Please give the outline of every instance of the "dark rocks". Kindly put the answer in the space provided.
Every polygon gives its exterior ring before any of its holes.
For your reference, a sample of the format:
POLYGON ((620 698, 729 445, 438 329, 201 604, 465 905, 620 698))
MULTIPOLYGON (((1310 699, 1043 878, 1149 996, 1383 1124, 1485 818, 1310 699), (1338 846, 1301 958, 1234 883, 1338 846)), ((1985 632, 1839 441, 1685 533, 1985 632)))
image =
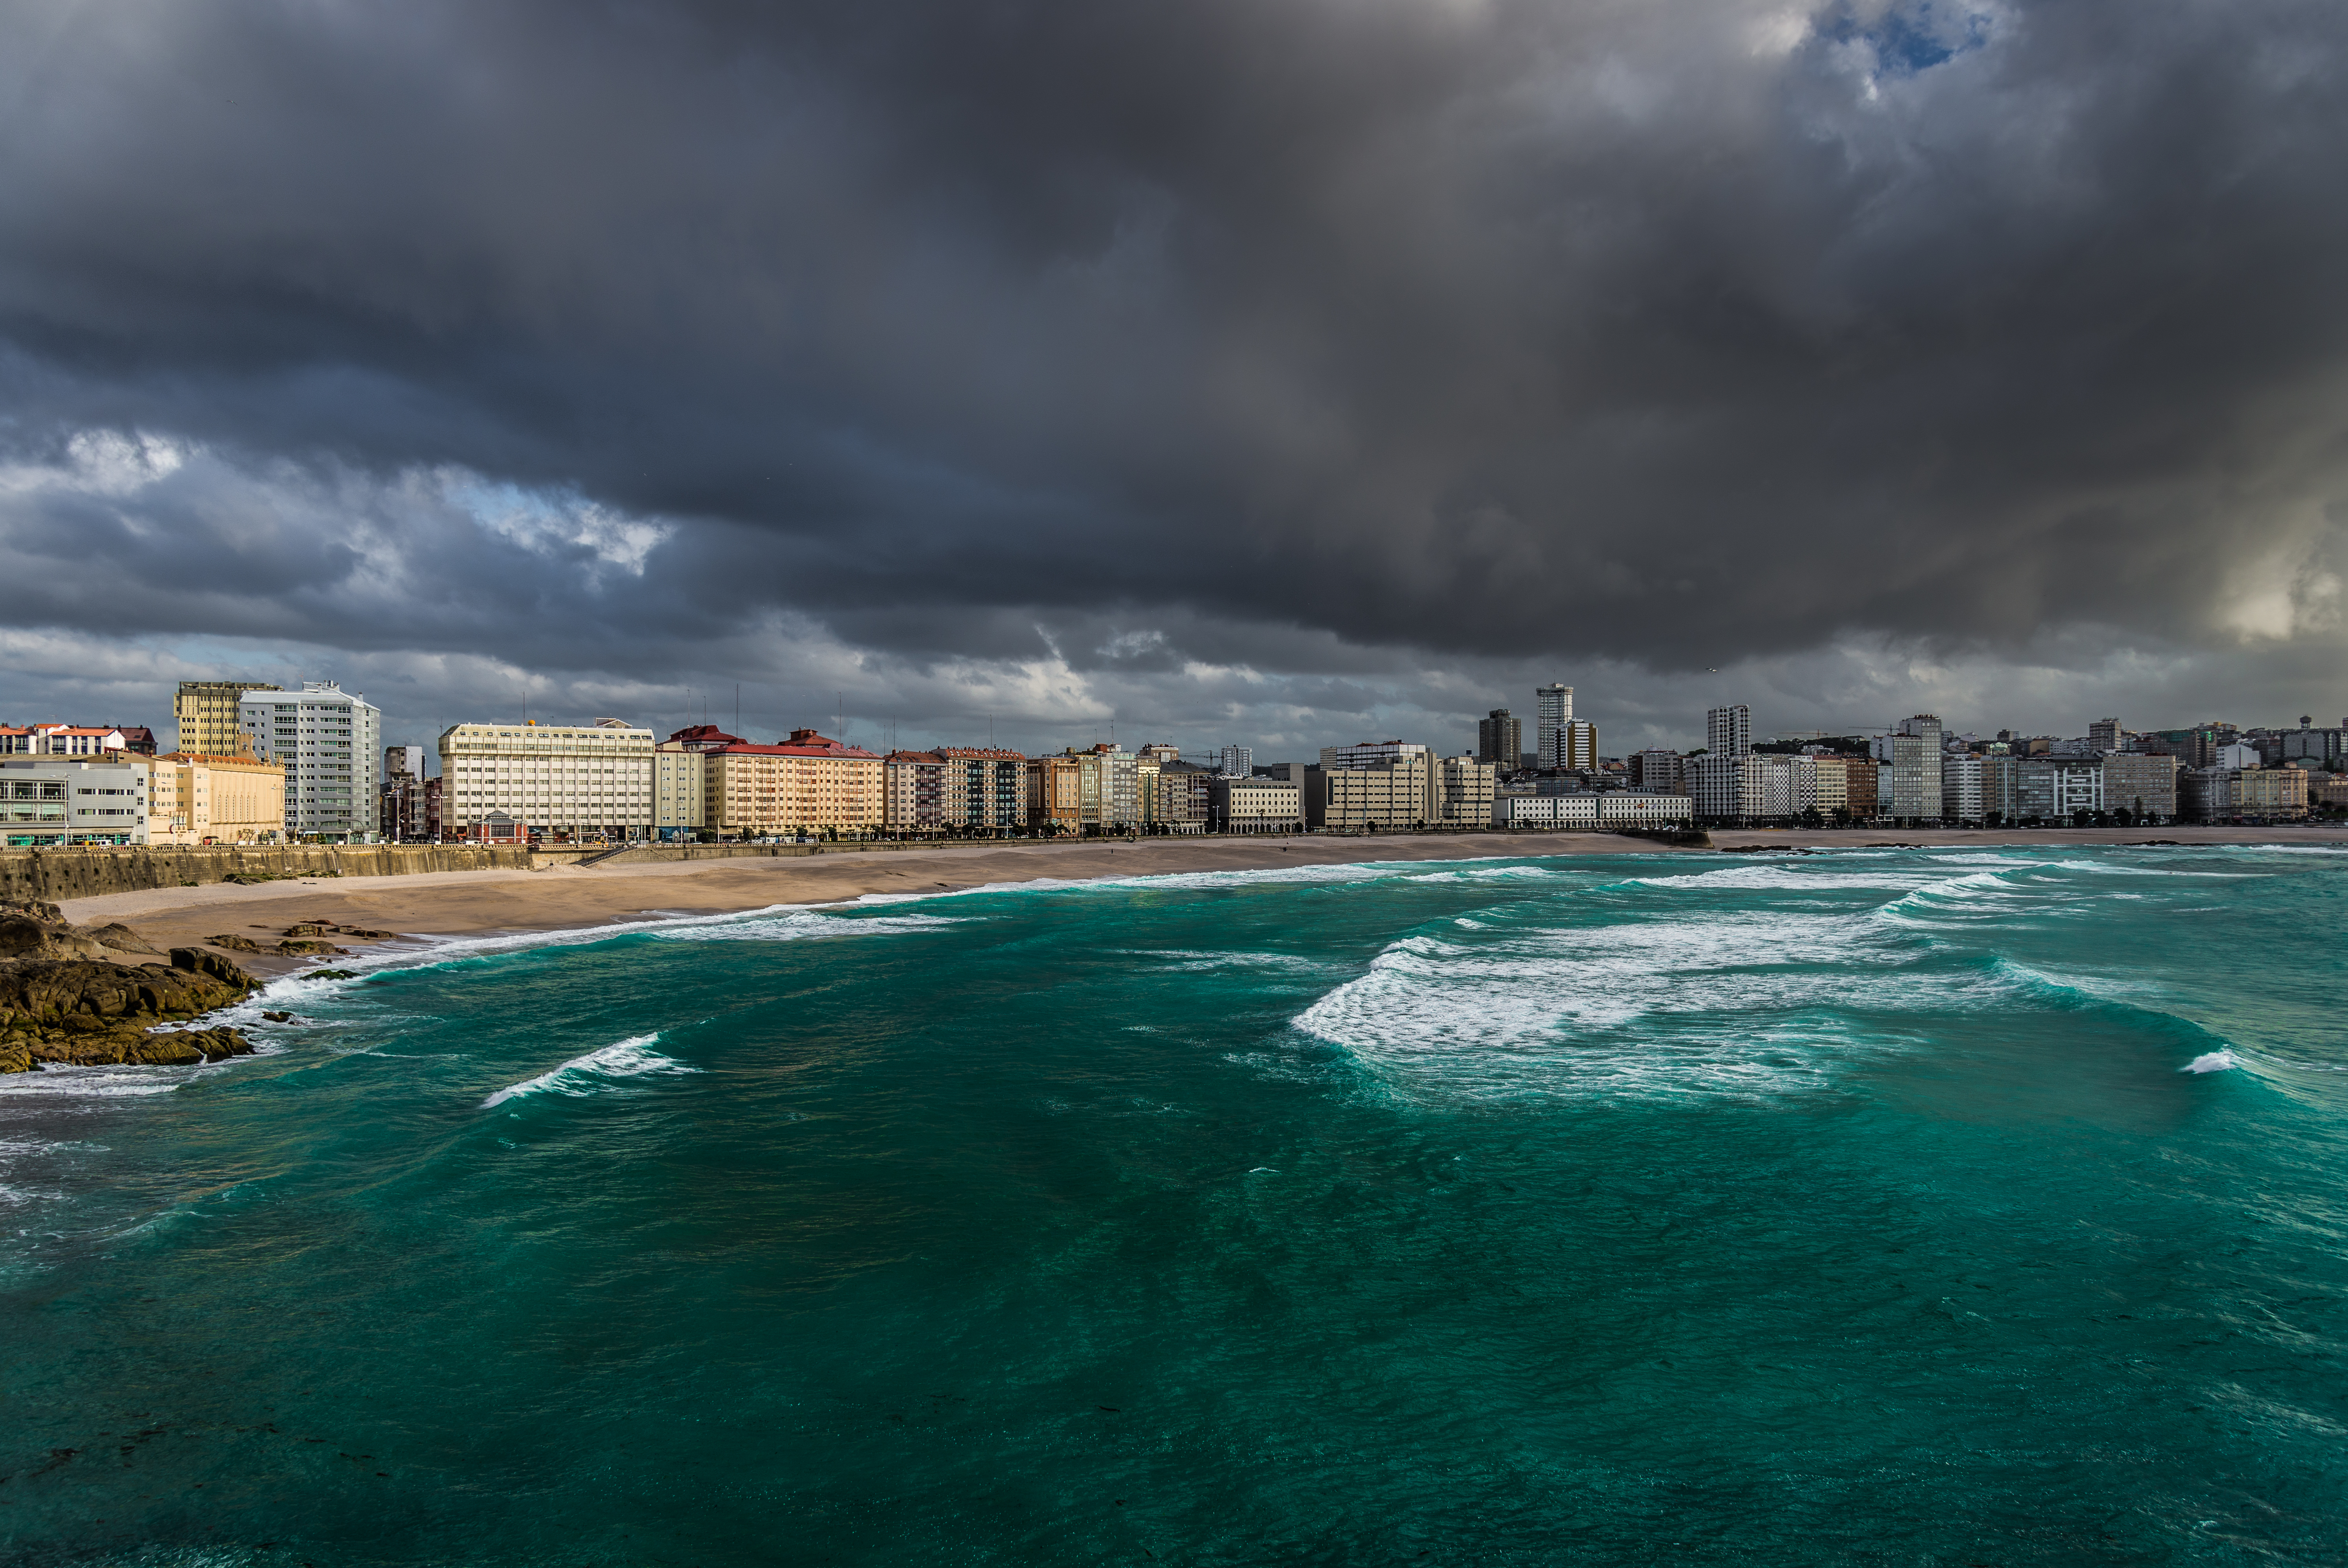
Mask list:
POLYGON ((263 1010, 262 1016, 269 1022, 281 1024, 292 1022, 294 1016, 291 1011, 263 1010))
POLYGON ((252 1046, 233 1028, 156 1030, 156 1026, 190 1020, 242 1000, 255 987, 252 977, 228 959, 197 949, 173 949, 171 966, 37 957, 0 964, 0 1072, 26 1071, 41 1063, 190 1065, 250 1052, 252 1046))
POLYGON ((233 934, 223 934, 207 937, 205 940, 210 945, 233 952, 263 953, 268 950, 248 937, 233 934))
POLYGON ((291 955, 338 954, 347 955, 349 950, 341 948, 331 942, 323 940, 289 938, 281 942, 273 952, 291 955))

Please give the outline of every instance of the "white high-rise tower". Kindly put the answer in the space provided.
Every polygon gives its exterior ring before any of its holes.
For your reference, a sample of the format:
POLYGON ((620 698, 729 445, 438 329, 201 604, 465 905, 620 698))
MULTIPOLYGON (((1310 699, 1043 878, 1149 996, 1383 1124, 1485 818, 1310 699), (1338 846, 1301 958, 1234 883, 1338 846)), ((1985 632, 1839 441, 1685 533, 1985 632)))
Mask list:
POLYGON ((1708 709, 1706 719, 1706 746, 1712 755, 1728 757, 1743 757, 1750 752, 1750 717, 1748 705, 1738 704, 1708 709))

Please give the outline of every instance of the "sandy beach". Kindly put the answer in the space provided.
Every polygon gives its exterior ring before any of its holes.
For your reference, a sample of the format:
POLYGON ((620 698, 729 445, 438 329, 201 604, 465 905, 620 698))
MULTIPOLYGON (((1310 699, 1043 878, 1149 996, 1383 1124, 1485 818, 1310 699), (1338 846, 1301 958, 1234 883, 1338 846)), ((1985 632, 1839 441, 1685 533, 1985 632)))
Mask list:
MULTIPOLYGON (((517 871, 453 872, 408 876, 153 890, 71 901, 64 910, 77 924, 125 922, 159 947, 198 944, 223 934, 271 944, 293 923, 320 922, 428 937, 582 928, 663 915, 723 913, 776 905, 831 903, 871 893, 940 892, 981 885, 1366 861, 1689 851, 1609 833, 1385 835, 1375 839, 1148 840, 1140 842, 942 846, 928 851, 839 853, 802 859, 750 859, 517 871)), ((2182 844, 2312 843, 2348 846, 2348 830, 2322 828, 2171 828, 2126 830, 1948 830, 1908 832, 1772 830, 1715 832, 1715 851, 1860 849, 1880 844, 1973 848, 2161 841, 2182 844)), ((263 974, 314 965, 318 960, 237 953, 238 961, 263 974)))

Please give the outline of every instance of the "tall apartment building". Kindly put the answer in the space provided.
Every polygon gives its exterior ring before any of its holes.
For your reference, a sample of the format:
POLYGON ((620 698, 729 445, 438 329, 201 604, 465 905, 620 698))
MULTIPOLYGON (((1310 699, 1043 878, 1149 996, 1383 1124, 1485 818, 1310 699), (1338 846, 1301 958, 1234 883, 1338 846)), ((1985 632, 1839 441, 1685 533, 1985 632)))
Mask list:
MULTIPOLYGON (((1088 748, 1070 748, 1063 754, 1077 762, 1077 827, 1081 832, 1097 833, 1127 830, 1142 825, 1138 788, 1138 758, 1111 743, 1099 743, 1088 748)), ((1234 751, 1246 756, 1246 748, 1226 748, 1226 758, 1234 751)))
POLYGON ((1252 752, 1251 748, 1233 745, 1222 748, 1219 755, 1220 770, 1226 777, 1247 778, 1252 775, 1252 752))
POLYGON ((1151 825, 1174 833, 1205 832, 1212 819, 1212 780, 1217 775, 1215 769, 1174 758, 1159 763, 1147 818, 1151 825))
POLYGON ((1433 784, 1437 804, 1434 820, 1450 827, 1482 826, 1491 822, 1499 771, 1499 765, 1463 754, 1440 759, 1433 784))
POLYGON ((1942 807, 1941 759, 1943 755, 1941 721, 1933 715, 1917 715, 1900 722, 1890 741, 1892 785, 1890 816, 1903 820, 1932 820, 1941 818, 1942 807))
MULTIPOLYGON (((1810 779, 1804 804, 1806 809, 1813 809, 1828 820, 1839 820, 1849 811, 1849 758, 1832 755, 1815 755, 1808 758, 1810 779)), ((1856 814, 1872 815, 1872 799, 1867 802, 1867 810, 1856 814)))
POLYGON ((282 767, 247 754, 232 756, 173 753, 156 758, 149 790, 149 842, 183 845, 269 843, 283 838, 284 778, 282 767))
POLYGON ((1941 786, 1939 815, 1945 820, 1979 824, 1985 818, 1983 758, 1969 755, 1944 755, 1941 759, 1941 786))
POLYGON ((300 691, 246 689, 240 706, 240 724, 252 738, 252 754, 283 768, 285 831, 291 838, 356 842, 376 834, 381 713, 359 694, 345 693, 335 682, 305 682, 300 691))
MULTIPOLYGON (((655 746, 652 760, 652 836, 662 842, 695 840, 705 824, 706 752, 720 748, 714 737, 702 737, 703 744, 693 745, 674 736, 655 746)), ((740 744, 738 738, 724 737, 724 744, 740 744)))
POLYGON ((1751 749, 1749 706, 1742 704, 1710 708, 1706 715, 1706 747, 1709 753, 1715 756, 1735 758, 1746 755, 1751 749))
POLYGON ((245 693, 281 690, 274 685, 253 682, 180 682, 174 698, 173 714, 177 734, 174 750, 180 753, 223 756, 254 755, 253 737, 242 717, 245 693))
POLYGON ((1587 772, 1595 770, 1598 767, 1597 731, 1593 722, 1569 720, 1560 728, 1555 768, 1565 770, 1587 772))
POLYGON ((1810 758, 1775 754, 1708 752, 1689 759, 1687 771, 1694 817, 1706 820, 1725 823, 1779 820, 1795 817, 1815 800, 1815 769, 1810 758))
MULTIPOLYGON (((880 755, 827 738, 811 728, 799 728, 772 746, 737 742, 699 751, 705 769, 704 825, 725 839, 870 832, 882 827, 884 819, 884 763, 880 755)), ((693 733, 680 730, 673 740, 693 733)))
POLYGON ((2178 814, 2177 792, 2178 760, 2171 755, 2110 753, 2101 758, 2102 797, 2108 810, 2127 810, 2138 818, 2171 819, 2178 814))
POLYGON ((1513 772, 1519 765, 1522 749, 1522 724, 1508 708, 1493 709, 1478 726, 1478 759, 1513 772))
POLYGON ((1025 804, 1027 824, 1035 831, 1076 835, 1082 831, 1080 769, 1074 756, 1039 756, 1025 760, 1025 804))
POLYGON ((889 832, 903 834, 942 834, 947 829, 946 791, 948 766, 945 758, 933 752, 893 750, 883 758, 883 826, 889 832))
POLYGON ((2087 738, 2088 750, 2097 753, 2116 752, 2120 749, 2123 733, 2117 717, 2107 717, 2093 721, 2089 727, 2087 738))
POLYGON ((1018 831, 1025 823, 1025 756, 1015 751, 989 748, 939 748, 936 753, 945 764, 943 813, 947 825, 970 834, 997 835, 1018 831))
POLYGON ((458 724, 443 732, 437 743, 443 781, 443 831, 451 835, 499 838, 538 834, 577 841, 649 838, 654 816, 654 732, 617 719, 599 719, 590 726, 458 724))
POLYGON ((0 759, 0 825, 6 846, 37 848, 73 844, 143 844, 149 841, 149 808, 154 760, 133 754, 116 752, 93 758, 36 755, 12 755, 0 759))
POLYGON ((1546 769, 1564 767, 1561 759, 1561 738, 1565 727, 1573 718, 1574 688, 1553 682, 1535 689, 1537 723, 1536 749, 1540 767, 1546 769))

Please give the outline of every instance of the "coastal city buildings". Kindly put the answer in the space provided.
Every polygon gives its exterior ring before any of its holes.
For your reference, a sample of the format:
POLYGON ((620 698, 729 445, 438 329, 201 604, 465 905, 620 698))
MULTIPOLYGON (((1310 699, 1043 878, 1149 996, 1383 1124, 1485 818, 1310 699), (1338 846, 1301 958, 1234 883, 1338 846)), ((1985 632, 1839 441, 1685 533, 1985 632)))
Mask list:
POLYGON ((299 692, 251 688, 244 692, 239 707, 241 731, 252 737, 252 754, 283 767, 285 831, 291 838, 332 842, 359 841, 375 834, 380 713, 359 694, 346 693, 335 682, 305 682, 299 692))
POLYGON ((613 717, 584 726, 458 723, 442 733, 437 744, 443 782, 443 830, 451 836, 492 840, 533 834, 575 841, 649 838, 653 822, 654 738, 652 731, 613 717))
POLYGON ((1226 777, 1245 778, 1251 775, 1253 765, 1252 749, 1240 746, 1227 746, 1221 748, 1220 755, 1220 770, 1226 777))
POLYGON ((193 681, 179 683, 172 705, 176 731, 175 750, 181 754, 253 755, 253 737, 242 719, 242 707, 245 693, 280 691, 276 685, 257 682, 193 681))
POLYGON ((149 843, 189 845, 273 843, 283 840, 285 793, 283 766, 251 756, 175 752, 156 758, 151 771, 149 798, 149 843))

